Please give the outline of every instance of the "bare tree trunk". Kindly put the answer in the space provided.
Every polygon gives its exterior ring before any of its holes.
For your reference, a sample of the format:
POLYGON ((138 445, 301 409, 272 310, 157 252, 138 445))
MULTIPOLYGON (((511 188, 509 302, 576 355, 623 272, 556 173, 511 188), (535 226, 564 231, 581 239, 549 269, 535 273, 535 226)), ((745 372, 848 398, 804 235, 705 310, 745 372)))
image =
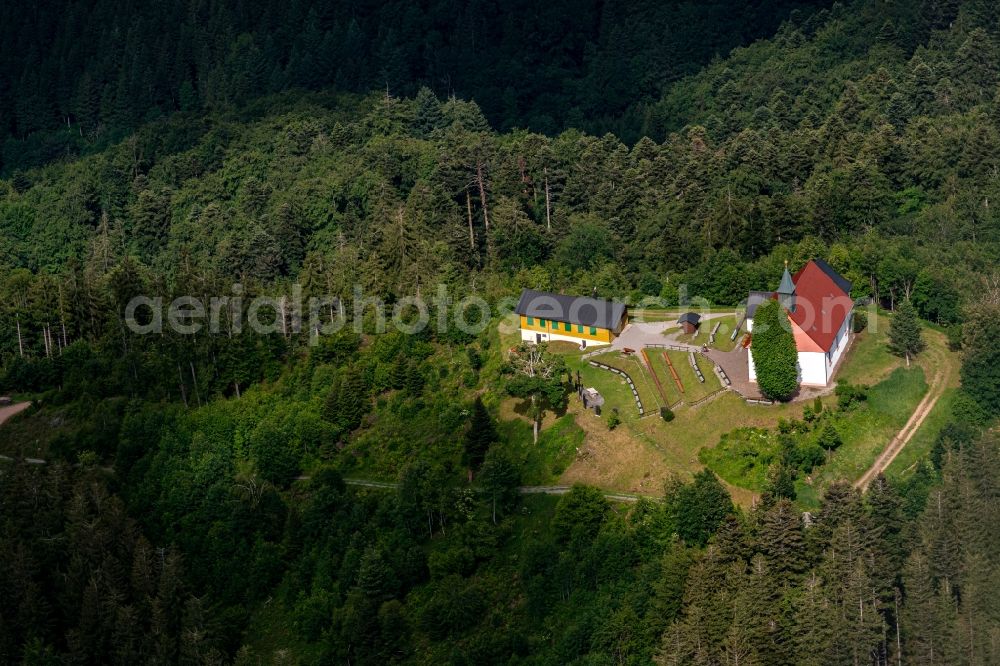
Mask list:
POLYGON ((179 361, 177 366, 179 377, 179 386, 181 394, 182 400, 187 408, 188 406, 188 401, 186 396, 186 392, 182 370, 179 361))
POLYGON ((531 395, 532 411, 533 439, 533 444, 537 445, 539 434, 539 416, 537 410, 537 395, 531 395))
POLYGON ((287 339, 288 336, 287 331, 286 296, 282 295, 279 301, 280 314, 282 330, 283 336, 287 339))
POLYGON ((486 231, 489 232, 489 227, 488 208, 486 194, 485 181, 483 165, 482 161, 477 161, 477 165, 476 180, 483 210, 484 223, 486 231))
POLYGON ((547 167, 544 171, 545 198, 546 208, 546 222, 547 230, 551 232, 551 201, 548 177, 547 176, 547 167))
POLYGON ((897 662, 897 666, 902 666, 902 661, 901 640, 899 622, 899 605, 900 593, 897 587, 894 591, 895 616, 896 634, 897 662))
POLYGON ((23 341, 19 321, 19 313, 16 316, 16 323, 18 339, 19 347, 19 353, 21 358, 25 357, 24 356, 23 341))
POLYGON ((189 361, 189 365, 193 382, 193 386, 197 403, 199 407, 201 406, 200 397, 195 369, 193 365, 193 361, 189 361))
POLYGON ((466 190, 466 196, 468 219, 468 224, 470 245, 470 249, 475 250, 475 240, 473 222, 473 218, 471 200, 471 196, 467 187, 466 190))

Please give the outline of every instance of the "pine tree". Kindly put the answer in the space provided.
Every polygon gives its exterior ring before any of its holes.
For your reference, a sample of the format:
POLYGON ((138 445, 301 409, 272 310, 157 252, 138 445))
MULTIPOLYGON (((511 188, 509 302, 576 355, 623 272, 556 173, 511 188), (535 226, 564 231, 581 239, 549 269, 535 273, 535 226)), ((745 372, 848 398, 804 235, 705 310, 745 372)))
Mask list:
POLYGON ((481 398, 477 396, 473 406, 469 426, 464 438, 464 461, 467 466, 474 469, 481 465, 491 444, 499 440, 491 417, 481 398))
POLYGON ((518 487, 520 483, 520 473, 514 463, 507 457, 495 449, 491 449, 486 454, 480 473, 479 481, 482 487, 483 493, 489 501, 492 519, 496 525, 498 512, 502 515, 514 506, 519 497, 518 487))
POLYGON ((966 321, 963 325, 963 363, 961 369, 962 388, 990 415, 1000 415, 1000 303, 990 303, 985 301, 971 307, 966 321))
POLYGON ((909 366, 911 357, 920 353, 925 347, 925 343, 922 337, 920 325, 915 310, 909 300, 904 300, 898 307, 890 323, 889 336, 889 348, 892 353, 906 358, 907 366, 909 366))
POLYGON ((778 575, 799 573, 805 570, 806 566, 803 549, 803 533, 802 522, 798 512, 788 499, 782 499, 764 513, 759 529, 759 540, 763 554, 767 557, 768 567, 778 575))

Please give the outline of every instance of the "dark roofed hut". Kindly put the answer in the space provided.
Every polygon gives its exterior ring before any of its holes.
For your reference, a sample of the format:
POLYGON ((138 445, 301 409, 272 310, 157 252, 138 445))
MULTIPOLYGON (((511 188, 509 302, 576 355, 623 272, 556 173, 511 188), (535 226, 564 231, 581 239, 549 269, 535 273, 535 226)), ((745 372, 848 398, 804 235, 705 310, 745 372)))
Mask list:
POLYGON ((692 312, 688 312, 681 315, 678 322, 685 334, 694 334, 697 330, 700 323, 700 316, 697 314, 692 312))

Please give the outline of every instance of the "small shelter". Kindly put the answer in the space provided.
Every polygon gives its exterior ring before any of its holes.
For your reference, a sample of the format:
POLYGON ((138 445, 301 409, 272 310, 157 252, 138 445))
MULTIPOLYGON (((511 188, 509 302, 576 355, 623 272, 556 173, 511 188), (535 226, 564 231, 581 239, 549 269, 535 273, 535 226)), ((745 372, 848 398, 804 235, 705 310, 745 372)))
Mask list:
POLYGON ((678 322, 685 334, 693 334, 697 331, 700 321, 700 315, 693 312, 688 312, 681 315, 678 322))

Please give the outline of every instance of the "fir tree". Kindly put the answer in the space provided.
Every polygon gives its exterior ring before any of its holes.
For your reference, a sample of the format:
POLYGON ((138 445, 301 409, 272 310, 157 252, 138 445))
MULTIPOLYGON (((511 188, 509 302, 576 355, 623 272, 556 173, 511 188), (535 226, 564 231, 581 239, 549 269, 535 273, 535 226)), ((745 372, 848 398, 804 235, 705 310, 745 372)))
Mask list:
POLYGON ((925 347, 925 343, 922 337, 920 325, 915 310, 910 302, 906 300, 899 305, 890 323, 889 336, 889 348, 892 353, 905 358, 908 368, 912 356, 919 354, 925 347))
POLYGON ((464 438, 464 462, 469 468, 477 469, 482 463, 491 444, 499 440, 491 417, 481 398, 477 396, 474 402, 469 425, 464 438))

